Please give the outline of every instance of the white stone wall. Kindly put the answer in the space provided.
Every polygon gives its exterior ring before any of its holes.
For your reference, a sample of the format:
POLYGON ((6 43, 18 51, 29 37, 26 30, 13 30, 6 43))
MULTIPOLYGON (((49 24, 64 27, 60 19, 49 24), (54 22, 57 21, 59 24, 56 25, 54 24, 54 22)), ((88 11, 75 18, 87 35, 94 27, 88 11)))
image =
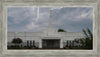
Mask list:
POLYGON ((52 38, 57 38, 57 37, 64 40, 74 40, 75 38, 84 38, 85 36, 84 33, 81 32, 59 32, 55 34, 55 33, 51 35, 45 34, 41 32, 18 32, 16 33, 16 32, 8 32, 7 36, 8 35, 8 38, 7 39, 8 39, 8 42, 12 41, 13 38, 20 38, 23 39, 24 42, 25 40, 36 40, 36 41, 39 41, 39 39, 43 39, 43 38, 45 39, 45 38, 51 38, 52 39, 52 38), (51 37, 53 37, 51 38, 51 37))
POLYGON ((28 39, 29 41, 32 40, 33 41, 34 40, 35 41, 35 45, 41 48, 42 48, 42 39, 60 39, 60 48, 63 48, 64 44, 65 41, 65 44, 67 40, 73 40, 77 38, 84 38, 85 37, 84 33, 80 32, 56 32, 51 34, 40 32, 8 32, 8 42, 11 42, 13 38, 20 38, 24 41, 22 42, 27 42, 28 39))

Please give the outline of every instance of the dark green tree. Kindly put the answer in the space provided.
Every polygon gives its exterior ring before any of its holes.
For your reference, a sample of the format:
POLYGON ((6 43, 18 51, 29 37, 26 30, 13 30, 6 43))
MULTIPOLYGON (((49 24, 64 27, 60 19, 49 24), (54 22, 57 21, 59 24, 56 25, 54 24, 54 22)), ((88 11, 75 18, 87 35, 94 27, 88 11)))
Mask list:
POLYGON ((70 42, 70 48, 72 43, 70 39, 69 44, 70 42))
POLYGON ((89 38, 88 35, 84 29, 83 30, 84 35, 85 33, 85 38, 89 38))
POLYGON ((87 48, 88 49, 92 49, 93 47, 93 35, 89 28, 86 29, 88 30, 84 30, 83 28, 83 32, 85 36, 85 38, 74 39, 74 40, 76 43, 80 43, 82 46, 83 47, 87 48))
POLYGON ((72 47, 74 47, 74 41, 72 41, 72 47))
POLYGON ((79 39, 74 39, 74 42, 79 43, 79 39))
POLYGON ((29 47, 29 41, 27 39, 27 47, 29 47))
POLYGON ((12 44, 13 42, 16 46, 17 45, 23 42, 22 39, 18 38, 14 38, 12 41, 12 44))
POLYGON ((86 28, 88 29, 83 31, 86 37, 85 40, 85 45, 86 43, 85 47, 89 49, 92 49, 93 47, 93 35, 89 28, 86 28))
POLYGON ((35 46, 35 41, 33 39, 33 46, 35 46))
POLYGON ((58 29, 58 32, 67 32, 63 29, 58 29))
POLYGON ((68 48, 68 44, 69 44, 67 39, 66 45, 68 48))
POLYGON ((92 39, 93 37, 93 35, 89 28, 87 28, 88 34, 89 34, 88 37, 92 39))
POLYGON ((82 47, 85 47, 86 43, 84 42, 86 41, 85 38, 80 38, 79 40, 81 44, 82 47))
POLYGON ((30 39, 30 48, 32 45, 32 41, 30 39))

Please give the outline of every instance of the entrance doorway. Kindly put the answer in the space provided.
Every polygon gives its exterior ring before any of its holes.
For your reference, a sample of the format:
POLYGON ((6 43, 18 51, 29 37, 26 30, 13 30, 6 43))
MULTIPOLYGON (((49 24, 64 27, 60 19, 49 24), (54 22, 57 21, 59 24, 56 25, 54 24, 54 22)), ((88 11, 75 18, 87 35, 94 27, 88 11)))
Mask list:
POLYGON ((60 39, 42 39, 42 48, 51 49, 55 49, 60 48, 60 39))

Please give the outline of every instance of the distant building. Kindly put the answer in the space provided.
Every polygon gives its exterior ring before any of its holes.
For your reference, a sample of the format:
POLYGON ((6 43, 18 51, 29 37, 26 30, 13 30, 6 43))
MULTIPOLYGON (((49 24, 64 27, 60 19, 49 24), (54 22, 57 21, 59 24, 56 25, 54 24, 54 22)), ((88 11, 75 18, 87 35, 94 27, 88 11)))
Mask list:
MULTIPOLYGON (((85 38, 85 36, 83 32, 58 32, 58 30, 52 27, 52 14, 51 16, 52 12, 51 10, 50 13, 50 20, 49 27, 45 30, 42 32, 8 32, 8 37, 9 43, 8 41, 8 46, 14 45, 15 44, 11 43, 12 39, 18 37, 16 38, 21 38, 23 41, 24 42, 19 45, 26 46, 27 46, 27 40, 28 42, 29 44, 31 40, 32 45, 33 47, 33 45, 38 47, 41 48, 62 48, 66 45, 66 41, 68 40, 72 40, 71 41, 77 38, 85 38), (34 40, 34 44, 33 42, 34 40)), ((78 45, 80 44, 75 44, 78 45)))

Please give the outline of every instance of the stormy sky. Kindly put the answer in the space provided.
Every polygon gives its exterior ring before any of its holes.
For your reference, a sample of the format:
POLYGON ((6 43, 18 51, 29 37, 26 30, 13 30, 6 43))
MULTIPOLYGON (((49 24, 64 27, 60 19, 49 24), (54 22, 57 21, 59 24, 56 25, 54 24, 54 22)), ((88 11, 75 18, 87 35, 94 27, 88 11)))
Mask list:
POLYGON ((8 31, 12 31, 16 32, 14 31, 19 32, 19 31, 24 32, 22 31, 31 32, 37 32, 42 31, 48 28, 50 16, 50 11, 52 8, 52 24, 55 29, 59 29, 60 28, 65 30, 69 32, 82 32, 82 29, 86 29, 89 28, 92 32, 93 27, 92 29, 93 25, 93 8, 91 7, 38 7, 40 8, 34 7, 8 7, 7 10, 7 23, 8 31))

